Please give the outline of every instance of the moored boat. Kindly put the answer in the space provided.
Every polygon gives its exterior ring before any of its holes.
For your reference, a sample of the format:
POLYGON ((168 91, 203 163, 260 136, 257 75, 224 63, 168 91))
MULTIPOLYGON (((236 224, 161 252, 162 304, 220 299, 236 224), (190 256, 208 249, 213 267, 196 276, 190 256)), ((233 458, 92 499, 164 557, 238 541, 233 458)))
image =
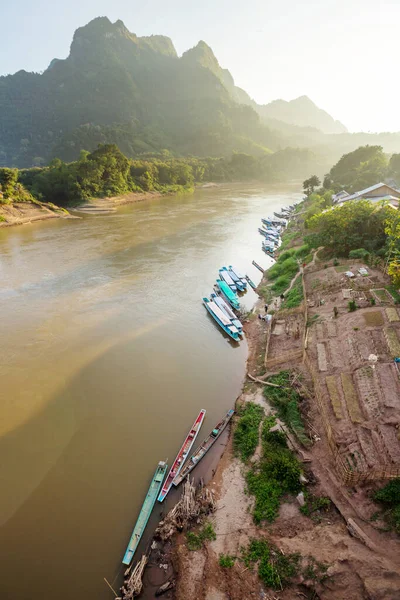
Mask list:
POLYGON ((122 563, 128 566, 131 562, 146 526, 158 495, 168 466, 166 462, 160 460, 147 493, 127 547, 123 558, 122 563))
POLYGON ((233 339, 236 341, 239 341, 239 331, 235 325, 234 326, 231 320, 221 309, 214 301, 207 298, 203 298, 203 302, 207 310, 220 327, 233 339))
POLYGON ((230 269, 229 267, 229 271, 226 267, 223 267, 220 271, 221 274, 221 271, 228 273, 229 277, 231 278, 235 285, 237 290, 240 291, 245 291, 245 287, 242 282, 240 278, 236 275, 237 274, 230 269))
POLYGON ((246 279, 250 286, 254 289, 256 289, 257 286, 256 285, 250 278, 246 273, 246 279))
POLYGON ((219 269, 219 274, 221 279, 225 281, 225 282, 230 288, 235 293, 238 289, 240 292, 240 287, 238 287, 236 283, 232 278, 225 267, 219 269))
POLYGON ((232 278, 233 278, 233 275, 238 278, 239 282, 240 280, 244 288, 247 288, 247 282, 246 278, 235 268, 231 266, 233 265, 229 265, 229 272, 232 278))
POLYGON ((205 408, 201 410, 178 453, 166 478, 158 497, 159 502, 163 502, 171 488, 173 480, 179 473, 189 453, 198 434, 204 419, 206 412, 205 408))
POLYGON ((227 426, 234 413, 234 409, 230 409, 226 415, 215 427, 199 447, 194 452, 178 476, 174 479, 173 484, 174 486, 178 486, 195 467, 210 449, 227 426))
POLYGON ((215 293, 211 293, 211 299, 223 312, 231 321, 232 325, 237 328, 240 335, 243 335, 243 326, 241 322, 237 317, 227 302, 219 295, 215 293))
POLYGON ((228 300, 229 304, 235 309, 239 311, 240 307, 239 301, 237 296, 224 281, 217 279, 216 283, 218 287, 223 293, 228 300))

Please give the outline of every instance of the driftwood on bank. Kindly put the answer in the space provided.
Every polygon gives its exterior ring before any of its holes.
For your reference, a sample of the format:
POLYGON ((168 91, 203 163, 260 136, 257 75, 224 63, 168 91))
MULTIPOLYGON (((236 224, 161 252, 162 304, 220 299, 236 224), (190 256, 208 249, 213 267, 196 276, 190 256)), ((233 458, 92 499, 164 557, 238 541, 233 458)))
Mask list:
POLYGON ((133 600, 133 598, 139 595, 141 591, 143 586, 142 579, 144 570, 146 565, 148 561, 148 555, 143 555, 141 559, 135 566, 131 572, 131 568, 127 569, 125 573, 126 580, 124 584, 121 589, 121 597, 115 600, 133 600))
POLYGON ((215 504, 213 496, 210 490, 201 484, 197 490, 188 477, 183 486, 182 494, 179 501, 169 512, 156 529, 155 536, 164 542, 171 538, 176 530, 182 531, 201 516, 215 511, 215 504))
POLYGON ((247 373, 247 375, 252 381, 265 385, 277 388, 288 389, 284 387, 277 384, 273 384, 273 383, 262 380, 253 376, 249 373, 247 373))
POLYGON ((157 597, 160 596, 175 587, 175 582, 174 580, 170 580, 168 581, 157 589, 155 593, 156 598, 157 597))

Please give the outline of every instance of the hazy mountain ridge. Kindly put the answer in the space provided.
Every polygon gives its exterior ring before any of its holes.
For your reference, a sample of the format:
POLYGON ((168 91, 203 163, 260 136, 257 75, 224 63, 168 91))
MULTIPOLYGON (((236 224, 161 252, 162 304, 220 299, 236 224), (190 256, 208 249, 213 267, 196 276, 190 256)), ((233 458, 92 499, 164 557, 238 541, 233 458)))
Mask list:
MULTIPOLYGON (((342 153, 356 148, 354 135, 336 132, 346 129, 306 97, 289 102, 277 101, 260 107, 243 89, 237 87, 229 70, 221 67, 211 48, 203 40, 179 57, 170 38, 159 35, 140 37, 129 31, 121 21, 112 22, 106 17, 99 17, 75 31, 67 59, 53 59, 43 74, 20 72, 0 78, 0 165, 25 167, 44 164, 56 156, 66 160, 76 160, 81 149, 94 150, 99 143, 116 143, 127 156, 166 149, 179 155, 226 156, 234 152, 245 152, 259 156, 287 147, 310 148, 320 156, 319 163, 329 167, 342 153), (323 133, 324 129, 336 131, 335 135, 323 133)), ((391 139, 385 137, 386 151, 400 151, 400 136, 394 133, 391 139)), ((363 143, 379 143, 379 137, 360 134, 363 143)))

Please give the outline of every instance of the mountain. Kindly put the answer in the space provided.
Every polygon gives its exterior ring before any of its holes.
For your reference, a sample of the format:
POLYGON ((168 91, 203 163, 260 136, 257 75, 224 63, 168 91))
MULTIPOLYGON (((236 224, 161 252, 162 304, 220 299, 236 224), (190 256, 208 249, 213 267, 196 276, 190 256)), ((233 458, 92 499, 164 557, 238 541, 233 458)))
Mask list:
POLYGON ((325 111, 316 106, 307 96, 302 96, 298 98, 290 101, 276 100, 268 104, 258 106, 258 112, 263 119, 274 119, 289 124, 301 127, 309 127, 314 128, 326 134, 334 134, 347 133, 347 129, 343 124, 336 120, 325 111))
POLYGON ((0 78, 0 164, 26 166, 46 164, 54 155, 68 161, 77 158, 81 149, 93 150, 100 143, 117 143, 128 156, 165 149, 178 153, 216 156, 242 151, 261 155, 280 146, 280 137, 260 122, 259 116, 253 108, 237 103, 228 88, 232 79, 228 71, 221 70, 211 49, 203 42, 179 58, 170 38, 162 36, 139 37, 129 31, 121 21, 112 23, 105 17, 99 17, 75 32, 68 57, 64 60, 53 59, 44 74, 21 72, 0 78))

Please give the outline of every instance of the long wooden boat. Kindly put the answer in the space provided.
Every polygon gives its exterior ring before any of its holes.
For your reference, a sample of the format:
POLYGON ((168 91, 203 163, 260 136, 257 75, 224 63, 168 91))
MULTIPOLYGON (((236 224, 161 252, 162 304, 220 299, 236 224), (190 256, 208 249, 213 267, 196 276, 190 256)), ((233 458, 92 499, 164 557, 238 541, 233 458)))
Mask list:
POLYGON ((223 267, 219 272, 222 278, 226 280, 224 276, 226 274, 233 282, 235 286, 235 290, 233 290, 234 292, 237 288, 238 291, 245 291, 245 287, 242 282, 233 271, 229 270, 225 267, 223 267))
POLYGON ((195 467, 210 449, 227 426, 234 413, 234 409, 231 409, 222 420, 218 423, 207 437, 197 449, 195 450, 190 459, 183 468, 178 476, 174 479, 173 484, 174 486, 178 486, 195 467))
POLYGON ((264 269, 257 263, 255 263, 257 262, 253 260, 252 263, 255 267, 263 273, 264 273, 264 269))
POLYGON ((231 277, 226 268, 226 267, 219 269, 219 274, 221 279, 228 285, 233 292, 235 292, 239 289, 236 283, 231 277))
POLYGON ((239 341, 239 331, 235 325, 234 326, 231 320, 221 309, 214 301, 207 298, 203 298, 203 302, 207 310, 220 327, 233 339, 236 341, 239 341))
POLYGON ((189 454, 199 432, 206 413, 206 409, 201 409, 201 410, 188 434, 175 459, 160 492, 158 496, 158 501, 162 503, 171 488, 173 480, 179 473, 185 461, 189 454))
POLYGON ((250 278, 247 274, 245 276, 247 281, 252 288, 255 289, 256 289, 257 286, 256 285, 250 278))
POLYGON ((237 269, 232 267, 232 265, 229 265, 229 273, 234 280, 235 280, 234 277, 236 277, 242 284, 245 290, 247 287, 247 281, 245 277, 244 278, 237 269))
POLYGON ((243 335, 243 326, 241 322, 237 317, 230 307, 228 303, 219 295, 215 293, 211 293, 211 299, 222 311, 231 322, 233 326, 237 328, 239 335, 243 335))
POLYGON ((217 279, 216 283, 219 289, 223 292, 231 306, 235 309, 239 311, 240 307, 239 301, 237 296, 224 281, 217 279))
POLYGON ((275 238, 278 239, 280 238, 280 235, 278 231, 274 228, 268 227, 267 226, 263 224, 263 228, 270 236, 275 238))
POLYGON ((286 220, 285 219, 270 217, 265 218, 267 219, 261 219, 262 222, 268 225, 269 223, 273 226, 277 226, 283 228, 285 228, 287 224, 286 220))
POLYGON ((160 461, 154 475, 134 528, 123 558, 122 563, 129 566, 131 562, 146 526, 158 495, 168 467, 165 461, 160 461))

